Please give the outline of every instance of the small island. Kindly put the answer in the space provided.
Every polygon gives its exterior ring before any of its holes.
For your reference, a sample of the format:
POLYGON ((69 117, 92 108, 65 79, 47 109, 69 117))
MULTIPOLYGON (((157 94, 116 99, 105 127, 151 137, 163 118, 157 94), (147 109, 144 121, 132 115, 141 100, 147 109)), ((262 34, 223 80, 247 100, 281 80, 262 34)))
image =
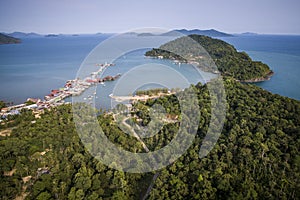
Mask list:
POLYGON ((189 63, 195 65, 204 71, 215 73, 221 73, 223 76, 232 77, 238 81, 243 82, 259 82, 269 80, 274 73, 269 67, 269 66, 261 62, 252 60, 247 53, 243 52, 239 52, 231 45, 221 40, 212 38, 207 36, 199 35, 193 34, 195 35, 191 35, 178 38, 163 45, 158 48, 155 48, 145 53, 145 55, 151 57, 167 59, 171 59, 175 61, 175 63, 189 63), (189 46, 191 42, 190 38, 200 44, 205 50, 200 50, 196 47, 191 47, 189 46), (216 68, 212 69, 212 63, 210 63, 211 59, 215 62, 216 68), (177 53, 174 52, 180 52, 180 55, 177 53))
POLYGON ((59 35, 55 34, 47 34, 49 35, 45 35, 45 37, 59 37, 59 35))
POLYGON ((21 43, 21 40, 17 38, 12 37, 4 34, 0 33, 0 44, 14 44, 21 43))

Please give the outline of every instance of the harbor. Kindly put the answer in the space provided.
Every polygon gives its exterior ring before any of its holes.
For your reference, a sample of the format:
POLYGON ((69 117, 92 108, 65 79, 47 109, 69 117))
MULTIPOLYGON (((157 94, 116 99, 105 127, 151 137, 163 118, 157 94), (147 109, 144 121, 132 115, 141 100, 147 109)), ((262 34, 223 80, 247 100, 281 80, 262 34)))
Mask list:
POLYGON ((9 106, 1 109, 0 116, 1 119, 6 119, 9 115, 13 115, 20 114, 21 109, 29 109, 37 112, 57 106, 65 103, 64 100, 69 97, 74 96, 78 96, 80 95, 89 88, 95 85, 100 84, 104 85, 105 82, 109 81, 113 81, 119 78, 122 74, 118 74, 114 76, 107 76, 100 78, 101 73, 108 67, 116 66, 112 63, 105 63, 103 64, 96 64, 96 67, 99 67, 97 71, 93 72, 89 76, 82 79, 77 78, 72 80, 67 80, 64 86, 60 88, 56 89, 52 89, 49 94, 45 95, 43 100, 36 98, 28 98, 25 103, 9 106))

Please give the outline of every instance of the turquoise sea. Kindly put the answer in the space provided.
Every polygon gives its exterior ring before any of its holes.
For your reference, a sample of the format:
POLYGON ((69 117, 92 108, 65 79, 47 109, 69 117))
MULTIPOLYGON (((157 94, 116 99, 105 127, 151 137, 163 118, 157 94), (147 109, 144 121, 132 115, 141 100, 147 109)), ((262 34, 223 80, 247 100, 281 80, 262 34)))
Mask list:
MULTIPOLYGON (((84 36, 67 36, 31 38, 23 38, 21 44, 0 45, 0 99, 15 104, 24 102, 29 97, 35 97, 42 98, 52 90, 63 86, 66 80, 75 78, 78 70, 81 64, 92 49, 111 35, 86 35, 84 36)), ((261 35, 247 36, 239 35, 234 37, 219 38, 234 45, 239 51, 245 51, 255 60, 260 60, 269 65, 276 74, 270 79, 272 80, 256 84, 259 86, 274 93, 300 100, 300 36, 261 35)), ((191 83, 195 83, 199 81, 205 82, 201 77, 196 76, 193 68, 188 65, 174 65, 171 61, 144 58, 143 54, 148 49, 141 49, 132 52, 127 55, 120 55, 120 57, 116 62, 116 66, 106 71, 104 75, 114 75, 117 73, 125 73, 133 67, 151 62, 152 63, 167 65, 175 69, 180 73, 184 74, 191 83)), ((110 104, 108 96, 112 91, 117 81, 106 83, 105 86, 98 86, 100 92, 96 91, 101 105, 107 108, 110 104)), ((148 74, 143 71, 138 77, 141 79, 148 74)), ((211 74, 202 74, 206 80, 211 74)), ((163 75, 167 77, 168 73, 163 75)))

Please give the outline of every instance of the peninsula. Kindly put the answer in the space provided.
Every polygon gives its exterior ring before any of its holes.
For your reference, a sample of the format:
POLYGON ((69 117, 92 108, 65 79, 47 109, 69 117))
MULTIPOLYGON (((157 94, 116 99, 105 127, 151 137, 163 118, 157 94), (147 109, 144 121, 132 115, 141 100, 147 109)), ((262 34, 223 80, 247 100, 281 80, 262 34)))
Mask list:
POLYGON ((181 62, 193 64, 200 68, 204 71, 215 73, 221 73, 223 76, 232 77, 236 80, 242 82, 258 82, 262 81, 269 80, 274 73, 269 67, 269 66, 263 63, 258 61, 254 61, 249 57, 247 53, 243 52, 239 52, 231 45, 221 40, 212 38, 207 36, 193 34, 193 35, 186 36, 178 38, 163 45, 158 48, 155 48, 145 53, 145 55, 151 57, 165 59, 172 59, 176 63, 181 63, 181 62), (200 52, 198 48, 189 47, 190 38, 201 45, 205 50, 200 50, 200 52), (210 68, 212 64, 207 64, 212 59, 217 67, 214 69, 210 68), (180 57, 179 55, 173 52, 180 52, 180 57))

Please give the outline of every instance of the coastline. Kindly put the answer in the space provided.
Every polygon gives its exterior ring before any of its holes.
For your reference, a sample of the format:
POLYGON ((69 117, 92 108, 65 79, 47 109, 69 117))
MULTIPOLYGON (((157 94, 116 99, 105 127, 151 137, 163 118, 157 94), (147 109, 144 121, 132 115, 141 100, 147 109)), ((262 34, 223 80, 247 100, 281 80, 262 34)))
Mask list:
POLYGON ((251 79, 245 80, 237 80, 238 82, 245 83, 255 83, 267 81, 271 79, 271 78, 275 73, 275 72, 271 70, 269 73, 268 73, 263 77, 251 79))
POLYGON ((20 104, 8 106, 0 109, 0 118, 6 118, 10 115, 15 115, 20 114, 22 109, 27 109, 39 112, 49 108, 58 106, 62 104, 65 104, 64 99, 71 96, 79 96, 85 91, 92 86, 98 84, 103 84, 108 81, 113 81, 119 78, 122 74, 118 74, 114 76, 107 76, 103 78, 97 76, 106 68, 115 65, 111 63, 106 63, 104 64, 96 64, 96 66, 101 66, 98 70, 90 74, 91 76, 86 77, 82 80, 78 78, 71 80, 67 80, 64 86, 58 89, 52 89, 50 94, 44 96, 44 100, 37 98, 27 98, 26 102, 20 104))
MULTIPOLYGON (((170 58, 165 58, 158 56, 146 56, 147 58, 158 59, 164 59, 169 60, 174 62, 172 63, 179 65, 182 63, 188 64, 197 65, 197 67, 201 70, 205 72, 207 72, 215 74, 222 74, 220 75, 225 76, 227 75, 218 71, 214 71, 200 65, 198 64, 200 63, 195 62, 180 60, 178 60, 170 58)), ((267 81, 271 79, 271 78, 275 73, 274 71, 270 70, 267 74, 262 77, 250 79, 244 80, 234 79, 237 81, 243 83, 255 83, 267 81)))
POLYGON ((160 97, 167 96, 174 94, 176 93, 174 92, 170 92, 166 93, 159 93, 155 95, 143 95, 127 96, 115 96, 112 94, 111 94, 108 96, 118 102, 129 101, 147 101, 149 99, 155 99, 160 97))

